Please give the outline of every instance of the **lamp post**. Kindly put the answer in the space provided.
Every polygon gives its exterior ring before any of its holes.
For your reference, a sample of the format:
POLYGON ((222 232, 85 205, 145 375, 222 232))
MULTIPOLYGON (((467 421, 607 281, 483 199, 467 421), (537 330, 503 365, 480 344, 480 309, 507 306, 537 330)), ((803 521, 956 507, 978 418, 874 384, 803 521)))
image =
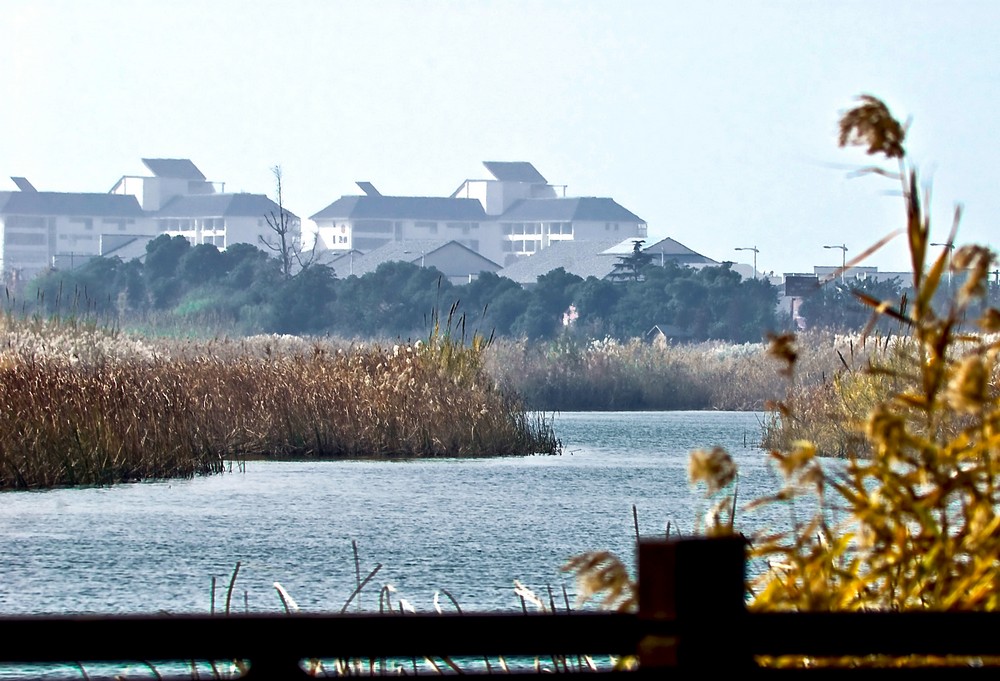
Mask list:
POLYGON ((931 242, 930 246, 940 246, 948 249, 947 267, 948 271, 948 277, 949 293, 952 289, 952 271, 951 264, 952 256, 955 246, 953 243, 931 242))
POLYGON ((755 246, 751 247, 737 247, 733 250, 740 251, 752 251, 754 255, 753 256, 753 277, 756 281, 757 277, 757 254, 759 253, 759 249, 755 246))
POLYGON ((846 283, 845 282, 846 264, 846 253, 848 249, 845 244, 840 245, 824 245, 823 248, 826 249, 838 249, 842 250, 842 257, 841 280, 842 284, 846 283))
MULTIPOLYGON (((420 255, 420 267, 424 269, 425 263, 425 250, 421 248, 420 255)), ((406 250, 402 254, 411 254, 415 253, 414 251, 406 250)))

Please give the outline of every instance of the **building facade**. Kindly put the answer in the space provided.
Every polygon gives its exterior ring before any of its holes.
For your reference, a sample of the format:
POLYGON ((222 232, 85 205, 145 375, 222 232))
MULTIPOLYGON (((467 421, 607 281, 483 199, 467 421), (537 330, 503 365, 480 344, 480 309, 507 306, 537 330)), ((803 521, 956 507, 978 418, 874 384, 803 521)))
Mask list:
MULTIPOLYGON (((267 248, 263 241, 273 241, 273 225, 281 221, 282 209, 265 195, 219 192, 225 185, 209 181, 189 159, 142 159, 151 176, 123 176, 108 193, 70 193, 38 191, 25 177, 12 178, 18 191, 0 192, 0 271, 8 284, 26 281, 50 267, 64 269, 80 266, 93 257, 117 253, 129 245, 142 244, 161 234, 186 237, 193 245, 210 244, 223 248, 235 243, 247 243, 267 248)), ((300 219, 284 209, 284 224, 297 240, 301 235, 300 219)))
POLYGON ((365 195, 342 197, 311 217, 317 227, 318 248, 331 251, 368 251, 394 241, 445 239, 457 241, 492 261, 506 266, 518 259, 538 252, 559 241, 646 238, 647 226, 643 220, 609 198, 587 197, 565 197, 565 187, 550 184, 529 162, 483 162, 493 179, 466 180, 448 197, 408 197, 384 196, 369 182, 357 182, 365 195))

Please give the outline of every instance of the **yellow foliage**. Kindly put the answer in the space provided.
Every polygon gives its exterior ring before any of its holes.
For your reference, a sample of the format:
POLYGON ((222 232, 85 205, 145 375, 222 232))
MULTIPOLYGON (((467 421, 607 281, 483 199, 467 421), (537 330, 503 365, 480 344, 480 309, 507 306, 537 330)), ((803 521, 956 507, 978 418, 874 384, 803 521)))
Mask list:
MULTIPOLYGON (((857 107, 842 115, 839 143, 867 145, 868 152, 899 162, 899 172, 873 171, 900 180, 907 215, 906 236, 913 266, 916 298, 907 310, 868 300, 875 316, 888 314, 905 324, 906 338, 876 340, 879 350, 862 369, 851 367, 823 390, 796 391, 794 385, 797 357, 796 338, 790 335, 772 336, 770 353, 781 362, 780 371, 789 377, 789 395, 774 406, 783 440, 770 453, 785 481, 781 490, 747 505, 790 504, 803 495, 815 497, 817 512, 786 531, 751 537, 751 558, 770 566, 748 586, 753 611, 844 611, 908 609, 992 610, 1000 606, 1000 401, 997 388, 999 340, 986 334, 1000 330, 1000 313, 986 304, 988 273, 996 264, 996 254, 980 245, 956 248, 950 267, 967 276, 942 313, 932 305, 946 266, 944 255, 926 263, 931 226, 919 194, 916 172, 908 163, 903 143, 906 131, 879 99, 865 95, 857 107), (833 448, 812 436, 840 438, 844 459, 821 458, 833 448), (982 334, 960 330, 973 317, 982 334)), ((718 493, 736 474, 725 451, 693 452, 690 466, 691 482, 707 482, 709 494, 718 493)), ((763 664, 903 666, 917 659, 814 660, 789 658, 760 660, 763 664)), ((731 517, 704 528, 710 535, 733 530, 731 517)), ((959 210, 949 243, 954 240, 959 210)), ((591 581, 591 593, 602 585, 591 581)), ((589 565, 577 562, 578 571, 589 565)), ((978 659, 977 664, 998 662, 978 659)))

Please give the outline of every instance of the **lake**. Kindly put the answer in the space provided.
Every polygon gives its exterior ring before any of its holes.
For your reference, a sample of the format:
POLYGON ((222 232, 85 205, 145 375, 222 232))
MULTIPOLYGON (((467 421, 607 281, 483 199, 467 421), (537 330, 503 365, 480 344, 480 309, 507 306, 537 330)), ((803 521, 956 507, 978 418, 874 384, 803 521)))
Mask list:
MULTIPOLYGON (((551 418, 566 450, 561 456, 361 462, 249 462, 245 471, 200 478, 96 488, 4 493, 0 496, 0 613, 56 613, 209 612, 214 578, 219 609, 237 561, 240 565, 232 607, 262 612, 283 610, 274 583, 280 583, 303 611, 340 611, 357 583, 352 542, 357 546, 362 578, 378 564, 382 566, 358 600, 365 610, 377 610, 380 587, 391 584, 394 603, 403 598, 418 611, 433 611, 435 593, 446 589, 465 610, 514 610, 521 607, 513 586, 516 579, 546 599, 550 587, 561 604, 564 585, 572 599, 572 584, 559 568, 569 556, 605 548, 633 565, 634 533, 632 506, 636 507, 641 535, 662 537, 667 526, 690 534, 709 505, 687 482, 687 459, 691 449, 724 446, 740 466, 739 497, 743 501, 775 490, 779 482, 758 445, 763 414, 746 412, 560 413, 551 418)), ((742 527, 750 530, 781 522, 774 508, 739 518, 742 527)))

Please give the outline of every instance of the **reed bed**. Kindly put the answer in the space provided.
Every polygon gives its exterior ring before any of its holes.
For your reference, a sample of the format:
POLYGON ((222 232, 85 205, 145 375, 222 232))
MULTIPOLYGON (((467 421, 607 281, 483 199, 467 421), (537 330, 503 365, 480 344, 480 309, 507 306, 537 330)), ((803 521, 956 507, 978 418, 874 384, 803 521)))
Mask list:
POLYGON ((0 353, 0 489, 99 484, 215 473, 251 458, 363 458, 491 456, 559 453, 561 446, 543 417, 529 415, 513 395, 498 388, 483 370, 480 358, 486 345, 480 341, 464 345, 445 336, 406 345, 338 346, 334 343, 284 337, 251 338, 243 341, 177 342, 141 341, 107 330, 54 322, 3 320, 6 342, 0 353))
MULTIPOLYGON (((788 389, 764 343, 731 344, 718 342, 684 343, 646 343, 637 339, 626 343, 608 339, 586 343, 573 340, 536 344, 499 340, 489 348, 487 366, 500 383, 521 395, 528 408, 549 411, 592 410, 710 410, 767 411, 769 402, 788 389)), ((796 388, 823 386, 843 371, 844 356, 862 364, 874 350, 873 346, 851 337, 818 331, 803 334, 800 340, 800 360, 796 388)))

